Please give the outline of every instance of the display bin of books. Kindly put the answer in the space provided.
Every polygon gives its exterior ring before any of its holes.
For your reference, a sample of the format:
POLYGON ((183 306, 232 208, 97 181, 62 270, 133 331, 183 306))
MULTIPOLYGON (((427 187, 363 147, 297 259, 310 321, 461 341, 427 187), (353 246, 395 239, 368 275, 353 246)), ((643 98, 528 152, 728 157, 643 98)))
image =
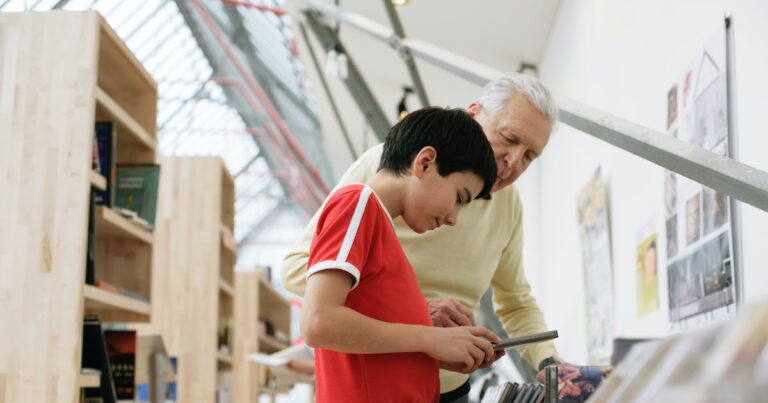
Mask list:
MULTIPOLYGON (((0 318, 9 325, 0 328, 0 400, 6 403, 27 402, 77 402, 83 388, 90 390, 104 387, 99 369, 83 366, 82 357, 93 352, 94 343, 84 341, 84 315, 97 315, 99 323, 118 321, 149 321, 151 312, 151 284, 154 247, 151 212, 154 207, 150 197, 141 199, 141 206, 119 202, 124 190, 117 181, 121 167, 128 165, 154 166, 155 162, 157 84, 96 11, 75 12, 55 11, 40 13, 0 13, 0 169, 0 207, 4 213, 0 238, 0 296, 0 318)), ((132 201, 139 190, 133 189, 132 201)))

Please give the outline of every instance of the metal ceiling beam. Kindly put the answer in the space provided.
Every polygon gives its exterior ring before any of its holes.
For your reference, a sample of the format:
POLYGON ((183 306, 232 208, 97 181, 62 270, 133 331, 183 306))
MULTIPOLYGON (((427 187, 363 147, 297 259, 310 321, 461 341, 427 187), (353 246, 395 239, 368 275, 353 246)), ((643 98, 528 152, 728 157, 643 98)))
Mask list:
MULTIPOLYGON (((730 158, 718 155, 692 144, 684 142, 664 133, 653 130, 618 117, 614 115, 563 97, 556 97, 560 111, 560 121, 590 135, 695 181, 768 212, 768 173, 730 158)), ((409 49, 414 55, 435 65, 481 86, 502 74, 501 72, 425 42, 414 39, 399 39, 391 29, 359 15, 346 12, 336 7, 313 0, 302 0, 316 11, 354 27, 397 48, 403 47, 409 49)))
POLYGON ((358 156, 350 137, 332 93, 325 78, 324 73, 319 63, 313 47, 305 28, 303 24, 299 23, 299 29, 304 40, 317 74, 321 82, 323 88, 343 136, 348 149, 354 160, 357 160, 358 156))
POLYGON ((314 34, 326 51, 333 49, 346 54, 348 59, 348 77, 343 81, 379 140, 383 142, 391 126, 387 118, 355 64, 351 56, 346 51, 339 37, 335 34, 333 30, 321 22, 318 14, 310 10, 304 12, 308 25, 314 34))
MULTIPOLYGON (((428 99, 426 91, 414 59, 409 49, 405 48, 400 48, 400 55, 404 61, 408 70, 410 76, 420 100, 422 107, 426 107, 431 105, 428 99)), ((383 0, 384 6, 387 12, 392 27, 396 36, 401 40, 406 37, 402 24, 391 0, 383 0)))

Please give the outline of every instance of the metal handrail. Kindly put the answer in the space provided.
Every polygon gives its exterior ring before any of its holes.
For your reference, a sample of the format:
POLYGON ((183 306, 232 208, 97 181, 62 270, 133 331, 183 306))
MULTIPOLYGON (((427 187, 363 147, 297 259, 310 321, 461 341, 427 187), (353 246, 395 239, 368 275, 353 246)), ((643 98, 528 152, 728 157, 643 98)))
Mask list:
MULTIPOLYGON (((666 134, 623 119, 614 115, 561 96, 556 96, 561 122, 699 183, 768 212, 768 173, 730 158, 719 155, 666 134)), ((481 86, 502 75, 502 72, 420 40, 409 38, 400 39, 392 29, 360 15, 348 12, 332 5, 314 0, 302 0, 310 9, 361 31, 388 44, 399 51, 406 49, 414 56, 481 86)))

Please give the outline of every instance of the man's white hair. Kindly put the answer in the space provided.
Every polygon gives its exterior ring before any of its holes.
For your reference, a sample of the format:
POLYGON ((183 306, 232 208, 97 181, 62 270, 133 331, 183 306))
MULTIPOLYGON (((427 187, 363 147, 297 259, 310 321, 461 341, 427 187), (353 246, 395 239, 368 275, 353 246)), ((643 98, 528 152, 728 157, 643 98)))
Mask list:
POLYGON ((518 73, 507 73, 502 76, 490 82, 483 87, 481 94, 476 100, 489 115, 499 112, 507 103, 514 93, 518 92, 526 96, 531 103, 551 121, 552 125, 556 123, 559 115, 559 111, 555 101, 547 88, 536 78, 529 75, 518 73))

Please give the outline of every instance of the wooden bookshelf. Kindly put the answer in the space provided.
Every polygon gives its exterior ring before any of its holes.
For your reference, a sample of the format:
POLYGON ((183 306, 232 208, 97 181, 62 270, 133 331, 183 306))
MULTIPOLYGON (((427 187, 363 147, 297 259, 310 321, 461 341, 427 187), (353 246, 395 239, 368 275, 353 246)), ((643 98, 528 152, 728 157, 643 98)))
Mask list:
POLYGON ((266 334, 261 330, 260 321, 269 320, 277 330, 290 336, 291 312, 290 302, 277 291, 263 276, 262 271, 240 271, 236 272, 235 321, 237 325, 235 329, 233 377, 235 403, 249 403, 258 402, 259 394, 267 392, 265 378, 266 374, 265 369, 256 363, 245 359, 248 354, 259 352, 268 354, 287 348, 289 344, 266 334))
POLYGON ((232 355, 228 353, 222 352, 221 351, 217 353, 217 360, 219 365, 221 366, 225 366, 229 367, 232 365, 233 361, 232 355))
POLYGON ((218 331, 222 318, 233 318, 237 288, 234 282, 234 265, 236 256, 233 249, 224 247, 222 225, 232 228, 235 216, 222 217, 222 211, 234 211, 234 207, 226 208, 220 205, 227 200, 234 204, 234 187, 222 183, 229 176, 222 161, 217 157, 162 157, 161 162, 161 175, 156 226, 154 233, 155 241, 152 301, 152 322, 162 333, 170 355, 178 357, 177 397, 179 401, 214 403, 221 373, 231 372, 234 360, 232 345, 228 350, 219 350, 218 331))
MULTIPOLYGON (((92 170, 94 124, 99 118, 117 122, 116 163, 155 162, 157 94, 156 83, 96 11, 74 12, 54 12, 0 13, 0 109, 7 112, 0 121, 0 192, 12 197, 0 198, 0 209, 7 215, 0 238, 0 266, 2 270, 0 316, 11 325, 0 327, 0 403, 38 402, 71 403, 78 401, 81 386, 93 384, 93 377, 81 377, 80 364, 84 313, 98 313, 103 321, 149 320, 152 304, 85 284, 85 274, 91 189, 106 189, 107 179, 92 170), (29 355, 29 351, 42 351, 46 354, 29 355)), ((154 235, 107 208, 101 207, 96 211, 95 234, 95 256, 96 278, 150 299, 154 235)))
POLYGON ((143 322, 148 321, 151 313, 151 305, 146 302, 89 285, 85 285, 84 291, 85 305, 84 309, 86 314, 98 314, 103 321, 116 322, 143 322))
POLYGON ((95 388, 100 386, 100 374, 85 374, 81 372, 78 376, 78 388, 95 388))
POLYGON ((152 232, 140 225, 121 215, 112 209, 104 206, 98 206, 96 209, 96 230, 99 237, 124 240, 129 241, 135 241, 151 245, 153 242, 153 236, 152 232))
POLYGON ((90 182, 92 187, 97 190, 106 191, 107 183, 106 178, 96 172, 92 170, 89 174, 90 182))
POLYGON ((219 286, 220 290, 230 298, 234 298, 235 295, 234 288, 230 283, 225 280, 221 278, 219 280, 219 286))

